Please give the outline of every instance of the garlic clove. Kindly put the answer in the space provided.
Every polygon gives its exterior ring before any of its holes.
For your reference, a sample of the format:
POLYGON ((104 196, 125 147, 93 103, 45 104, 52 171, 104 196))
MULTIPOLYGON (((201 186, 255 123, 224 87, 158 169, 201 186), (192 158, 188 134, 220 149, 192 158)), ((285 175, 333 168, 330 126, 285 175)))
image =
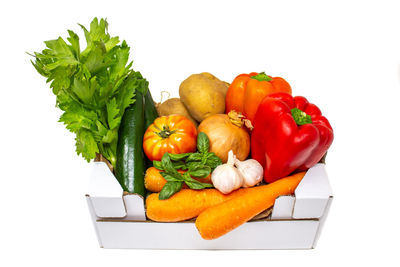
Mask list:
POLYGON ((262 181, 263 177, 263 168, 260 163, 256 160, 252 159, 249 159, 245 161, 240 161, 237 159, 235 159, 235 165, 240 173, 242 174, 243 178, 243 187, 251 187, 256 185, 262 181))
POLYGON ((239 188, 243 185, 244 178, 237 168, 234 166, 235 158, 231 150, 229 153, 229 158, 227 163, 219 166, 214 170, 211 176, 212 184, 213 182, 214 187, 224 194, 227 194, 239 188))

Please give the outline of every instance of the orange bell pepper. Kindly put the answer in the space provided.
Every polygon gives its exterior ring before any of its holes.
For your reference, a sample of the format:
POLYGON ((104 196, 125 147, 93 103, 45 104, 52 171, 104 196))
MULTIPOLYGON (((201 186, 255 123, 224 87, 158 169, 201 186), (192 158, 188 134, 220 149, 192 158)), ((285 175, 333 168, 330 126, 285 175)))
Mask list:
POLYGON ((233 110, 241 113, 254 124, 254 118, 259 105, 266 96, 273 93, 282 92, 291 94, 292 92, 290 85, 283 78, 277 77, 272 77, 267 75, 263 72, 259 73, 254 72, 247 74, 241 74, 236 77, 228 89, 226 97, 226 114, 233 110))

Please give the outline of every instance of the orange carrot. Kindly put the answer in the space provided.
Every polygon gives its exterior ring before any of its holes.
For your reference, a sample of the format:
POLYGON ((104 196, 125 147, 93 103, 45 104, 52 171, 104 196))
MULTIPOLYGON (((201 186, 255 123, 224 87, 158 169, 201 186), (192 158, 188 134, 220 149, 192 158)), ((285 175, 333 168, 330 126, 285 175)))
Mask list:
MULTIPOLYGON (((151 167, 147 169, 144 179, 145 188, 149 191, 152 192, 160 192, 163 187, 166 183, 167 182, 164 177, 159 173, 162 172, 154 167, 151 167)), ((201 182, 206 183, 211 183, 211 175, 207 176, 209 177, 203 178, 193 178, 201 182)), ((185 183, 182 188, 188 188, 185 183)), ((177 172, 184 173, 185 171, 180 170, 177 172)))
POLYGON ((278 196, 292 194, 306 173, 302 172, 278 180, 270 184, 249 188, 244 193, 222 203, 213 206, 207 209, 198 216, 195 224, 201 236, 205 239, 209 240, 217 238, 227 233, 248 221, 258 214, 274 205, 275 200, 278 196))
POLYGON ((149 167, 151 168, 148 168, 145 174, 144 181, 145 187, 148 191, 155 192, 160 192, 162 188, 166 183, 167 182, 162 176, 160 173, 160 170, 159 170, 154 167, 149 167))
POLYGON ((239 195, 243 194, 245 189, 238 190, 226 195, 223 194, 215 189, 191 190, 193 189, 183 189, 166 200, 159 200, 159 193, 154 193, 148 196, 146 200, 146 213, 148 218, 154 221, 165 222, 174 222, 186 220, 196 217, 205 210, 210 207, 221 203, 239 195))

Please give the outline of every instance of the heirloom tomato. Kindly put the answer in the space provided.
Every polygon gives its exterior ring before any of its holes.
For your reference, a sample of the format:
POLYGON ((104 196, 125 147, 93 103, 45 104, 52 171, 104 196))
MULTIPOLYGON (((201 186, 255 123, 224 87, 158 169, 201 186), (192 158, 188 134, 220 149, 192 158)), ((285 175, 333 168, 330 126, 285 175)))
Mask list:
POLYGON ((162 157, 166 152, 176 154, 195 152, 197 143, 197 130, 193 122, 184 116, 180 115, 171 115, 169 116, 163 116, 159 117, 149 126, 144 135, 143 142, 143 148, 146 155, 150 160, 160 161, 162 157))

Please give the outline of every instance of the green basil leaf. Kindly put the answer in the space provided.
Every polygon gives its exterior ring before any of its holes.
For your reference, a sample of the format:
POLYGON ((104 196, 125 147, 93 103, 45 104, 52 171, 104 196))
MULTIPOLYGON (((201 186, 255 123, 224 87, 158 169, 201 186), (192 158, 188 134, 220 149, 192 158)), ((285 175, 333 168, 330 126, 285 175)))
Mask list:
POLYGON ((200 153, 207 153, 209 150, 209 139, 205 133, 204 132, 200 132, 198 135, 197 140, 197 148, 200 153))
POLYGON ((188 168, 186 164, 179 166, 179 169, 182 170, 188 170, 188 168))
POLYGON ((183 177, 185 181, 189 188, 198 190, 201 189, 213 187, 213 185, 212 184, 204 183, 198 181, 192 178, 188 173, 184 173, 183 177))
POLYGON ((179 161, 177 162, 172 162, 172 163, 174 167, 174 168, 178 170, 179 169, 186 170, 187 168, 186 163, 183 161, 179 161))
MULTIPOLYGON (((173 167, 177 170, 179 169, 186 170, 187 168, 187 167, 184 161, 179 161, 177 162, 172 162, 173 167)), ((153 161, 153 166, 159 170, 165 170, 165 169, 161 161, 153 161)))
POLYGON ((215 153, 214 152, 211 152, 207 153, 207 158, 209 159, 210 158, 217 157, 215 153))
POLYGON ((215 153, 211 152, 210 154, 209 152, 205 165, 210 167, 212 170, 216 168, 218 166, 222 164, 222 160, 217 156, 216 157, 215 153))
POLYGON ((193 168, 189 168, 189 170, 188 171, 191 176, 198 178, 206 178, 211 172, 211 168, 208 166, 196 166, 193 168))
POLYGON ((199 153, 194 153, 190 155, 186 160, 187 164, 189 162, 197 161, 201 161, 203 156, 203 154, 199 153))
POLYGON ((179 177, 180 175, 174 167, 171 161, 168 153, 165 153, 162 158, 161 161, 162 164, 165 171, 174 176, 178 176, 179 177))
POLYGON ((204 166, 206 163, 208 154, 210 153, 208 151, 207 153, 203 153, 202 156, 201 162, 204 166))
POLYGON ((185 181, 186 185, 191 189, 193 189, 198 190, 206 188, 202 185, 202 183, 195 180, 193 181, 185 181))
POLYGON ((186 158, 192 154, 193 153, 186 153, 178 154, 174 154, 168 153, 171 160, 174 161, 178 161, 186 159, 186 158))
POLYGON ((160 172, 160 173, 167 182, 180 182, 184 181, 183 177, 182 176, 178 177, 176 177, 165 172, 160 172))
POLYGON ((167 182, 163 187, 159 194, 159 198, 160 200, 164 200, 169 198, 174 194, 180 191, 182 187, 182 182, 167 182))
POLYGON ((186 163, 187 169, 193 169, 197 167, 200 167, 205 166, 200 163, 202 162, 192 161, 194 162, 190 162, 186 163))
POLYGON ((164 170, 164 168, 161 162, 162 161, 157 161, 153 160, 153 165, 156 169, 160 170, 164 170))

